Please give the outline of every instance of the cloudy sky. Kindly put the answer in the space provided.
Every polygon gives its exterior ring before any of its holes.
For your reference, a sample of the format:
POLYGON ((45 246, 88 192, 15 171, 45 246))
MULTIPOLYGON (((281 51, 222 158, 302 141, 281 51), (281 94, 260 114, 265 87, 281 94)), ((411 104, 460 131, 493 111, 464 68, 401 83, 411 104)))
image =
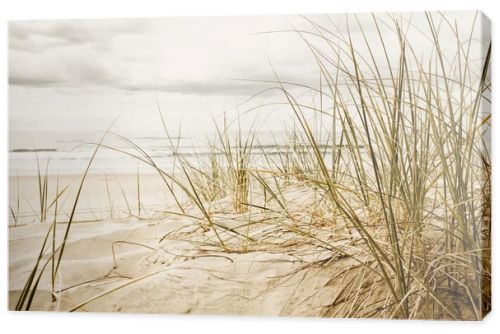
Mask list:
POLYGON ((97 124, 100 128, 118 116, 122 129, 140 124, 143 128, 157 124, 156 101, 160 100, 163 111, 175 122, 182 118, 183 124, 211 120, 207 115, 220 113, 231 108, 263 88, 263 84, 237 79, 273 79, 268 57, 284 76, 304 73, 311 62, 303 43, 294 34, 258 35, 254 33, 287 29, 305 22, 296 17, 227 18, 183 18, 11 22, 10 27, 10 58, 9 69, 11 130, 95 130, 97 124))
MULTIPOLYGON (((312 28, 303 17, 296 16, 263 16, 259 17, 230 17, 43 21, 16 21, 9 24, 9 110, 11 131, 76 131, 101 130, 118 116, 117 128, 124 130, 159 131, 157 108, 158 100, 171 126, 176 127, 179 122, 195 130, 206 128, 212 117, 235 110, 235 106, 267 87, 265 83, 252 80, 274 80, 272 65, 282 80, 310 82, 318 79, 318 72, 312 56, 303 42, 295 32, 259 34, 264 32, 312 28)), ((312 16, 315 21, 336 26, 340 30, 346 30, 345 15, 312 16)), ((474 16, 472 12, 453 15, 467 31, 474 16)), ((414 24, 425 30, 426 17, 421 14, 412 18, 414 24)), ((360 33, 353 23, 350 29, 353 36, 360 33)), ((368 14, 360 17, 361 22, 372 20, 368 14)), ((383 34, 391 32, 382 27, 383 34)))

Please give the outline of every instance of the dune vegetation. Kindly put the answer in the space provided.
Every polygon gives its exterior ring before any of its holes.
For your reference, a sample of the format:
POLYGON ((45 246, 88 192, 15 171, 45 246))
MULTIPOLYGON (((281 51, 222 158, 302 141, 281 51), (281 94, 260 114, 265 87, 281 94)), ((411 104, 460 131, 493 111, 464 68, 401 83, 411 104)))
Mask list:
MULTIPOLYGON (((301 297, 278 312, 283 315, 310 315, 330 317, 374 317, 383 318, 480 320, 490 311, 490 250, 491 170, 489 142, 490 121, 490 68, 491 46, 484 46, 486 51, 482 59, 470 59, 471 40, 460 40, 457 24, 438 13, 426 15, 428 26, 424 34, 433 46, 432 54, 424 58, 405 33, 412 22, 373 15, 371 26, 378 34, 368 36, 356 16, 349 17, 348 33, 344 35, 308 19, 311 29, 269 33, 297 34, 316 61, 319 81, 316 85, 281 80, 278 71, 260 94, 277 91, 277 107, 294 116, 294 123, 283 130, 277 149, 271 152, 261 145, 254 125, 249 132, 241 130, 241 117, 249 117, 260 108, 254 107, 233 118, 226 115, 222 122, 215 121, 216 135, 206 141, 210 154, 192 159, 176 153, 178 145, 175 135, 169 132, 160 105, 158 113, 165 130, 165 144, 173 154, 174 168, 166 170, 145 150, 131 140, 108 130, 96 146, 94 154, 109 150, 129 155, 155 171, 176 204, 158 214, 162 225, 171 219, 187 221, 191 234, 179 234, 192 245, 188 256, 207 262, 209 257, 223 257, 235 262, 251 253, 285 254, 294 260, 293 265, 274 277, 266 292, 292 283, 291 292, 301 297), (457 38, 454 52, 441 50, 441 35, 444 29, 457 38), (132 150, 121 150, 106 144, 106 136, 119 136, 132 150), (295 94, 297 87, 313 96, 310 103, 295 94), (382 26, 393 30, 392 40, 386 40, 380 32, 382 26), (354 42, 349 29, 359 29, 363 38, 354 42), (315 306, 304 312, 300 305, 306 302, 315 306)), ((51 224, 23 290, 16 294, 11 309, 30 310, 44 276, 51 282, 51 302, 55 303, 66 293, 57 288, 58 271, 65 260, 66 245, 86 175, 92 164, 90 160, 75 198, 72 212, 62 231, 62 237, 56 238, 56 223, 46 220, 47 212, 58 208, 58 195, 52 200, 47 197, 47 172, 40 172, 40 215, 45 224, 51 224)), ((82 310, 114 294, 165 272, 164 266, 123 278, 117 284, 83 297, 63 310, 82 310)), ((133 243, 144 252, 157 253, 179 229, 148 243, 121 240, 113 243, 113 271, 119 266, 115 251, 120 243, 133 243)), ((132 211, 124 193, 130 217, 132 211)), ((234 313, 253 314, 248 310, 234 313)))

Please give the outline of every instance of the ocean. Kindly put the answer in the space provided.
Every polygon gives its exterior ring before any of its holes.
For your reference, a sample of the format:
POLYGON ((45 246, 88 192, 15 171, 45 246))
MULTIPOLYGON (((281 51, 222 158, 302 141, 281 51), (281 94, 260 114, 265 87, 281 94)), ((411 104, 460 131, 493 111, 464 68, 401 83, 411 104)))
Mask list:
MULTIPOLYGON (((41 169, 45 171, 46 164, 49 164, 48 175, 78 175, 83 173, 103 132, 25 132, 15 131, 10 133, 9 140, 9 176, 33 176, 38 174, 37 158, 41 169)), ((107 134, 104 141, 93 162, 89 174, 135 174, 138 170, 142 173, 155 173, 153 168, 123 152, 136 154, 132 144, 119 136, 122 136, 137 145, 151 156, 157 165, 166 170, 171 170, 175 154, 193 162, 208 161, 210 150, 208 143, 216 138, 216 133, 174 137, 170 138, 176 147, 175 152, 171 149, 171 144, 164 134, 137 133, 116 135, 111 133, 107 134)), ((252 162, 262 161, 263 153, 272 156, 290 149, 285 145, 286 134, 282 132, 257 132, 253 143, 252 156, 252 162)), ((328 152, 327 139, 324 135, 323 146, 328 152)), ((235 143, 235 134, 229 134, 235 143)), ((242 132, 243 140, 248 136, 242 132)))

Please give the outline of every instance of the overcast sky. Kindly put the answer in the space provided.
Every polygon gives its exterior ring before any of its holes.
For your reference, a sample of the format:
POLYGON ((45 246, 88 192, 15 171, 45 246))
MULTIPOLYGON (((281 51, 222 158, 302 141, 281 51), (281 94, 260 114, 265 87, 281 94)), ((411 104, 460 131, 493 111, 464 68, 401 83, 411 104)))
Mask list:
MULTIPOLYGON (((304 18, 297 16, 263 16, 259 17, 229 17, 44 21, 16 21, 9 24, 9 110, 11 131, 54 131, 101 130, 119 115, 117 127, 125 132, 137 129, 155 131, 159 130, 157 106, 159 102, 171 125, 182 122, 184 126, 196 130, 205 128, 212 117, 232 108, 268 86, 251 80, 269 80, 274 78, 270 62, 282 79, 309 82, 318 79, 318 71, 310 52, 297 34, 292 32, 263 34, 258 33, 296 29, 312 29, 304 18)), ((345 15, 309 16, 322 24, 335 24, 339 30, 346 30, 345 15)), ((469 30, 475 13, 463 13, 452 16, 460 23, 460 29, 469 30)), ((426 25, 425 15, 419 14, 411 18, 414 24, 424 30, 426 25)), ((371 21, 370 15, 361 15, 360 22, 371 21)), ((353 23, 350 32, 359 35, 359 31, 353 23)), ((425 32, 415 32, 423 42, 425 32)), ((391 33, 382 26, 382 33, 391 33)))

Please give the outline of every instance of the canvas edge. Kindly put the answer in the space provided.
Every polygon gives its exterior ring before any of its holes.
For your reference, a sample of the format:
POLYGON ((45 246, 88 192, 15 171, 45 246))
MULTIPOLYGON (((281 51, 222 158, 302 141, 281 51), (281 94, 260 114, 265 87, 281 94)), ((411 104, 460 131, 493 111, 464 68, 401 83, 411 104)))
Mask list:
MULTIPOLYGON (((487 172, 486 167, 483 162, 484 174, 483 203, 484 204, 482 224, 483 241, 482 250, 482 256, 483 272, 481 286, 482 295, 481 296, 481 320, 482 320, 490 313, 491 309, 491 169, 487 172)), ((488 53, 490 52, 492 38, 491 25, 491 21, 487 15, 482 11, 478 11, 479 26, 481 30, 482 56, 481 58, 485 60, 489 57, 488 53)), ((487 156, 491 156, 491 128, 482 135, 481 149, 487 156)), ((481 118, 484 119, 491 116, 491 103, 486 103, 482 102, 480 108, 481 118)), ((491 82, 491 58, 486 74, 486 82, 491 82)), ((491 89, 488 96, 491 100, 491 89)), ((487 168, 492 168, 490 164, 487 168)))

